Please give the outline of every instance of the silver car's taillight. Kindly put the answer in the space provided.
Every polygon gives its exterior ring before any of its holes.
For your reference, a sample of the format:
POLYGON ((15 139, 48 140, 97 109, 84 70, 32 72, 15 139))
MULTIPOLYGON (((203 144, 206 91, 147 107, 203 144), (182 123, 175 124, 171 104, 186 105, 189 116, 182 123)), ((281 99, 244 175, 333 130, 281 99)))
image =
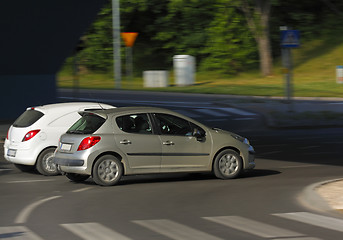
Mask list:
POLYGON ((99 136, 89 136, 91 137, 84 138, 80 144, 77 150, 78 151, 80 151, 85 150, 90 148, 96 144, 101 140, 101 137, 99 136))

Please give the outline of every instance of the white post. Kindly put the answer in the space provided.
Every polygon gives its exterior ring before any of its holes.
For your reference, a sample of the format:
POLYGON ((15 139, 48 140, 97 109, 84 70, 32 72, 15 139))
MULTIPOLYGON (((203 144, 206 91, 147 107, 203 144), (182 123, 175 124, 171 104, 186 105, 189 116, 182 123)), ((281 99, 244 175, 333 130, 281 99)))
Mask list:
POLYGON ((292 98, 293 93, 292 84, 292 64, 291 49, 289 48, 282 48, 282 60, 284 69, 285 81, 285 93, 287 101, 290 102, 292 98))

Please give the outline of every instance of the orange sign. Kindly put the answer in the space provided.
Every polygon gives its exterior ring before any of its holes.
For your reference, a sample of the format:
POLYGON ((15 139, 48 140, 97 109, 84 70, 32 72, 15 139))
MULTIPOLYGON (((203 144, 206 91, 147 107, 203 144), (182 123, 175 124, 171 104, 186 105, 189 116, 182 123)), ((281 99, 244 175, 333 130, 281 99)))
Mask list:
POLYGON ((121 32, 121 37, 122 37, 125 43, 126 47, 131 47, 133 46, 136 39, 138 35, 138 33, 136 32, 123 32, 122 34, 121 32))

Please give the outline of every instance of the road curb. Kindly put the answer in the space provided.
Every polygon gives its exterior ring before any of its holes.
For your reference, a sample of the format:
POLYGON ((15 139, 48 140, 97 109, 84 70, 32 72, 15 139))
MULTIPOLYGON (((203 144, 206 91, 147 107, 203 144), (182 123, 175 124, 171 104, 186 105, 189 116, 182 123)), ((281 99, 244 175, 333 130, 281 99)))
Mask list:
POLYGON ((329 202, 328 200, 329 196, 318 193, 318 189, 323 188, 330 188, 330 184, 332 183, 339 182, 343 181, 343 177, 338 179, 333 179, 315 183, 308 186, 300 193, 297 197, 298 202, 305 207, 318 212, 324 212, 342 216, 342 209, 338 209, 333 207, 329 202))

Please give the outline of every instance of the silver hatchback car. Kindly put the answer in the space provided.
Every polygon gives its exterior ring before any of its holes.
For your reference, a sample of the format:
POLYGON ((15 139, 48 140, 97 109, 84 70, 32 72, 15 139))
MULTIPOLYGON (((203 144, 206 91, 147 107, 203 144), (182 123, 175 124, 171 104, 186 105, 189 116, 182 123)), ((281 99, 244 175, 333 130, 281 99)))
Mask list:
POLYGON ((166 109, 147 107, 123 107, 109 110, 101 110, 80 112, 82 117, 60 138, 59 145, 55 152, 54 161, 70 180, 77 182, 84 181, 91 176, 96 183, 103 186, 116 185, 123 175, 130 175, 152 173, 193 172, 208 172, 213 171, 216 177, 223 179, 229 179, 237 177, 241 172, 255 168, 254 155, 254 150, 247 139, 233 133, 214 128, 210 128, 192 119, 175 112, 166 109))

